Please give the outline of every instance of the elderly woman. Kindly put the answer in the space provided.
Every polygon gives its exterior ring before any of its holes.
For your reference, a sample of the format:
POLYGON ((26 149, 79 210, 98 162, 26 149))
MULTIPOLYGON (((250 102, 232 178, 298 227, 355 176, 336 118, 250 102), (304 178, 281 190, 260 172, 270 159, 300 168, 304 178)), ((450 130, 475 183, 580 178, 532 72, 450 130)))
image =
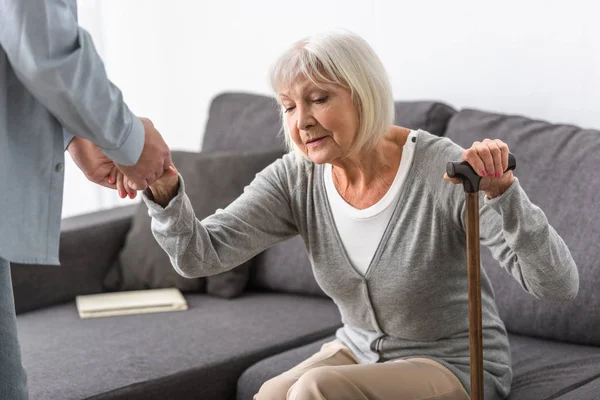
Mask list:
MULTIPOLYGON (((239 198, 223 210, 199 222, 186 196, 184 180, 173 168, 144 193, 156 239, 171 258, 174 268, 185 277, 207 276, 233 268, 277 242, 298 234, 304 239, 320 287, 337 303, 343 322, 335 341, 325 344, 319 352, 288 371, 264 383, 254 399, 394 399, 469 399, 469 353, 465 237, 465 197, 461 186, 452 184, 444 174, 446 161, 465 159, 483 177, 481 187, 483 199, 480 214, 482 243, 490 248, 496 259, 518 280, 526 291, 539 298, 572 299, 578 291, 578 273, 568 248, 550 225, 541 209, 532 204, 511 171, 506 173, 509 149, 503 141, 486 139, 465 150, 448 139, 394 125, 392 89, 381 62, 366 42, 353 34, 335 32, 299 41, 276 62, 271 74, 272 87, 279 101, 289 153, 260 172, 239 198)), ((490 282, 482 275, 485 400, 505 399, 509 394, 512 375, 509 345, 506 330, 498 314, 490 282)))

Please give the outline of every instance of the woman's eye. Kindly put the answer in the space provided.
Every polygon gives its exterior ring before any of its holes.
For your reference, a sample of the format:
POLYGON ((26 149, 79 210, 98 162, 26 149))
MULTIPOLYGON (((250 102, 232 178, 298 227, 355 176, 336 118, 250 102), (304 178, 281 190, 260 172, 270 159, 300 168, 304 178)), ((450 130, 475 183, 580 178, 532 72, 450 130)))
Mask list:
POLYGON ((326 97, 320 97, 322 98, 314 99, 313 102, 317 104, 321 104, 327 101, 328 98, 326 97))
POLYGON ((286 107, 284 108, 284 112, 286 113, 293 110, 296 107, 294 106, 289 106, 291 107, 286 107))

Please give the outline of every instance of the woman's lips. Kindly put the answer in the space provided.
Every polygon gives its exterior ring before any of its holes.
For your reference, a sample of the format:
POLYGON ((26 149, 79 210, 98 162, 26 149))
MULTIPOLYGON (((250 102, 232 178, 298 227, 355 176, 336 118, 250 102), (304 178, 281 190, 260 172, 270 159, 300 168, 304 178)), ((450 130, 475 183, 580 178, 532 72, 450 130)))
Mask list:
POLYGON ((326 136, 319 138, 308 141, 306 145, 309 147, 313 147, 317 146, 323 142, 326 137, 326 136))

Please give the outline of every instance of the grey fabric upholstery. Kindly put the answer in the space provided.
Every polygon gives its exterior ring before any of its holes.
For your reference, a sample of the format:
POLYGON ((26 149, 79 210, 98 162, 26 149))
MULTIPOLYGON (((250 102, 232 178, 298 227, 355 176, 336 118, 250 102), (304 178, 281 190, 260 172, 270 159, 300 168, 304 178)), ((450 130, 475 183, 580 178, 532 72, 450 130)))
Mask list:
POLYGON ((547 400, 578 400, 597 399, 600 392, 600 378, 597 378, 587 383, 583 383, 578 387, 568 391, 564 394, 560 394, 556 397, 552 397, 547 400))
POLYGON ((284 150, 283 136, 280 135, 281 125, 278 106, 274 98, 266 96, 246 93, 224 93, 217 96, 212 100, 202 145, 202 152, 233 150, 247 151, 251 150, 262 151, 279 149, 284 150))
MULTIPOLYGON (((243 93, 226 93, 218 96, 212 101, 202 148, 202 152, 223 150, 274 149, 285 149, 281 128, 280 109, 273 97, 243 93)), ((324 295, 314 279, 304 244, 301 239, 297 237, 275 245, 256 258, 251 273, 251 284, 254 288, 311 295, 324 295)), ((437 102, 395 102, 396 124, 413 129, 423 129, 437 135, 442 135, 450 118, 456 112, 453 108, 445 104, 437 102)))
POLYGON ((277 294, 249 294, 229 300, 199 294, 186 296, 190 309, 185 311, 80 320, 73 302, 21 315, 18 321, 24 364, 28 374, 31 400, 98 399, 179 399, 234 399, 237 379, 246 368, 261 359, 332 334, 340 324, 339 314, 333 302, 323 298, 277 294))
POLYGON ((64 219, 62 225, 60 244, 60 266, 12 264, 11 269, 17 314, 73 300, 75 296, 103 292, 102 282, 106 272, 119 251, 130 226, 136 205, 111 209, 64 219))
MULTIPOLYGON (((516 335, 510 335, 514 377, 510 397, 506 400, 577 399, 591 400, 597 398, 597 392, 591 390, 600 388, 600 347, 583 346, 516 335)), ((260 361, 246 370, 238 381, 237 400, 250 400, 260 387, 263 382, 291 368, 318 351, 322 344, 336 338, 332 336, 313 343, 293 349, 260 361)))
POLYGON ((254 259, 250 277, 249 287, 254 289, 321 296, 325 297, 325 294, 316 282, 303 240, 300 236, 297 236, 274 246, 270 249, 261 253, 254 259))
POLYGON ((514 374, 511 392, 508 400, 554 399, 564 395, 566 399, 576 399, 589 400, 597 398, 597 393, 593 396, 585 396, 579 397, 574 394, 578 390, 587 391, 585 387, 594 381, 600 384, 600 347, 579 345, 515 335, 509 335, 510 340, 514 374))
POLYGON ((481 261, 493 285, 500 314, 510 332, 578 343, 600 345, 600 256, 598 242, 600 235, 600 201, 596 198, 600 190, 600 175, 595 173, 600 165, 600 131, 588 130, 566 125, 555 125, 518 116, 509 116, 473 110, 462 110, 451 119, 445 135, 464 147, 469 147, 476 140, 487 138, 499 138, 506 142, 517 159, 516 175, 532 201, 544 211, 550 223, 565 241, 578 267, 580 276, 580 290, 576 299, 568 303, 541 301, 526 293, 512 277, 497 264, 486 248, 482 248, 481 261))
POLYGON ((444 136, 445 131, 448 123, 451 118, 457 111, 445 103, 424 101, 414 102, 405 102, 397 101, 395 104, 395 123, 400 126, 406 127, 414 130, 421 129, 438 136, 444 136))

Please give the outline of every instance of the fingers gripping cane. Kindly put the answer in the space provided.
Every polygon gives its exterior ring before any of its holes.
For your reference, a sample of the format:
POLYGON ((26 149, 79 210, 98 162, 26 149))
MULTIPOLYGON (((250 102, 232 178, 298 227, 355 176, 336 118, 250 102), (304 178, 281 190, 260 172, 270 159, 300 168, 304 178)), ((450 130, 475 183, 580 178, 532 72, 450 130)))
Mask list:
MULTIPOLYGON (((478 191, 481 178, 466 161, 461 162, 447 162, 446 171, 450 178, 458 178, 462 180, 466 198, 466 240, 468 283, 468 311, 469 327, 471 400, 484 400, 483 363, 482 320, 481 295, 480 264, 479 203, 478 191)), ((508 168, 505 172, 516 169, 516 160, 513 154, 509 154, 508 168)))

